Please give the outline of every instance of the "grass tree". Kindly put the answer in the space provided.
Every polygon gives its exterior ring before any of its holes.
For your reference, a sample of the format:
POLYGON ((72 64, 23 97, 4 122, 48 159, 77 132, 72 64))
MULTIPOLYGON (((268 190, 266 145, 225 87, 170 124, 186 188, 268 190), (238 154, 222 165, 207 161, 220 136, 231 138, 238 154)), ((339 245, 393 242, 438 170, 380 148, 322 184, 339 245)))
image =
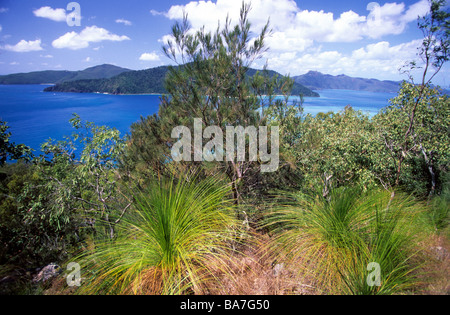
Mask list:
POLYGON ((234 242, 235 219, 230 200, 230 185, 217 183, 217 177, 199 181, 182 179, 177 182, 173 180, 159 182, 144 191, 134 191, 135 204, 124 217, 117 234, 117 239, 100 244, 93 251, 82 255, 82 270, 88 270, 89 275, 80 289, 82 293, 114 294, 167 294, 202 293, 204 283, 214 278, 216 274, 211 270, 227 272, 223 262, 229 253, 230 242, 234 242))
POLYGON ((363 193, 355 189, 342 188, 331 191, 329 199, 323 198, 320 194, 314 195, 294 194, 289 196, 291 202, 281 207, 277 207, 267 216, 266 227, 271 227, 275 236, 272 246, 274 258, 296 268, 300 274, 314 280, 319 292, 338 294, 396 294, 412 287, 417 283, 414 272, 419 266, 419 251, 415 246, 419 237, 417 217, 422 209, 412 198, 398 195, 392 200, 389 192, 383 190, 363 193))

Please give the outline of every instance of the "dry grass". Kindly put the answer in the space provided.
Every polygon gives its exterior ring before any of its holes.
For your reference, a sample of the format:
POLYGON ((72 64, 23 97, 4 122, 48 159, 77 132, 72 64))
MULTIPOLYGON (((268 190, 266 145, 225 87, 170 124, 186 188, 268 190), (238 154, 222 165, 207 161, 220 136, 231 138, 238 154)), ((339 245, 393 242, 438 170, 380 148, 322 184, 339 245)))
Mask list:
POLYGON ((422 281, 422 285, 416 293, 422 295, 450 295, 450 241, 444 236, 435 236, 428 239, 429 243, 425 245, 426 250, 425 253, 427 260, 427 264, 423 267, 422 281))
POLYGON ((275 261, 271 257, 268 250, 270 242, 269 236, 260 234, 253 233, 251 244, 243 245, 238 254, 232 255, 227 263, 231 272, 223 273, 219 273, 218 281, 214 283, 209 283, 207 289, 207 294, 218 295, 290 295, 315 294, 316 292, 310 282, 306 279, 299 276, 296 270, 295 266, 287 266, 283 263, 275 261))

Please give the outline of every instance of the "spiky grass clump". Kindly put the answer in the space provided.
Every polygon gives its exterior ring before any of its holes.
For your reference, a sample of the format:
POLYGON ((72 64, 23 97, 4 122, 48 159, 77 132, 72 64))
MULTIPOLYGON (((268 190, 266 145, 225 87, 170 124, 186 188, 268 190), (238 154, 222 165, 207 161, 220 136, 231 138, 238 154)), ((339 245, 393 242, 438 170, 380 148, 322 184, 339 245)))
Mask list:
POLYGON ((235 223, 233 206, 229 199, 230 186, 218 183, 216 178, 199 181, 191 180, 179 180, 177 184, 172 180, 159 183, 144 191, 135 192, 134 197, 136 201, 134 209, 125 216, 116 240, 99 244, 92 253, 84 255, 82 269, 90 272, 83 275, 87 277, 80 289, 80 293, 113 294, 179 294, 202 293, 202 284, 214 277, 210 270, 220 268, 221 263, 229 250, 229 243, 233 241, 235 223))
POLYGON ((336 189, 328 199, 317 196, 293 195, 294 200, 292 204, 274 209, 268 217, 267 226, 272 226, 275 236, 271 251, 281 260, 296 266, 304 275, 314 279, 322 293, 339 294, 394 294, 399 293, 414 285, 414 271, 417 267, 415 260, 417 252, 417 227, 414 223, 415 217, 421 210, 421 206, 412 199, 398 194, 392 199, 390 192, 382 191, 363 193, 353 189, 336 189))

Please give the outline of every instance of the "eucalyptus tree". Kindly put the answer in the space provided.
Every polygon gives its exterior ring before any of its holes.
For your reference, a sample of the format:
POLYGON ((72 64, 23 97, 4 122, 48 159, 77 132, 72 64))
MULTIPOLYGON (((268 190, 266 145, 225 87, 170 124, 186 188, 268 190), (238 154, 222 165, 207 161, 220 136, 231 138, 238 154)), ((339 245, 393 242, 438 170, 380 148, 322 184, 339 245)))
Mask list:
POLYGON ((8 131, 10 128, 6 122, 0 120, 0 166, 4 165, 8 160, 12 160, 23 159, 26 161, 30 161, 33 156, 31 148, 23 144, 16 144, 13 142, 11 142, 11 132, 8 131))
POLYGON ((115 227, 133 202, 123 191, 124 178, 128 175, 125 171, 119 172, 125 146, 125 140, 120 136, 120 132, 116 129, 105 126, 97 126, 91 122, 83 122, 79 116, 75 114, 70 122, 76 131, 64 140, 55 142, 51 139, 42 144, 42 150, 45 154, 36 159, 35 163, 39 174, 45 180, 44 191, 51 201, 46 207, 45 212, 58 224, 67 223, 74 215, 83 217, 85 227, 91 227, 92 231, 111 239, 115 237, 115 227))
POLYGON ((393 178, 387 180, 392 187, 401 184, 405 168, 411 167, 411 159, 419 155, 422 157, 430 176, 430 196, 436 191, 436 164, 440 163, 444 171, 448 171, 448 150, 449 126, 448 113, 449 103, 448 96, 444 95, 437 89, 432 87, 431 82, 441 70, 450 57, 450 13, 445 10, 446 0, 430 0, 430 13, 418 19, 418 26, 424 37, 418 55, 422 61, 422 67, 415 61, 408 63, 403 70, 408 76, 410 82, 404 81, 397 97, 391 100, 391 105, 384 110, 377 118, 380 125, 380 136, 390 159, 395 166, 393 178), (419 84, 415 83, 412 73, 418 69, 422 69, 419 84))

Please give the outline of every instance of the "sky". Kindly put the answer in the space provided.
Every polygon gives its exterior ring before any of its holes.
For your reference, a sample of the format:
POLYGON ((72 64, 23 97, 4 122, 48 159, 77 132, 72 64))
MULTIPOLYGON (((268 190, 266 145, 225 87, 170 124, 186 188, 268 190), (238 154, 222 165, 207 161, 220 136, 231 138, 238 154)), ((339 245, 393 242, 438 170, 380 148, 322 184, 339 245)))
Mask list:
MULTIPOLYGON (((233 23, 237 23, 242 0, 189 1, 185 0, 154 1, 122 0, 79 0, 75 2, 56 0, 0 0, 0 74, 49 70, 80 70, 105 63, 136 70, 151 68, 172 63, 162 52, 162 46, 169 39, 172 25, 183 17, 183 12, 187 13, 193 29, 198 29, 205 25, 205 30, 216 30, 219 20, 223 26, 227 13, 233 23)), ((407 77, 398 70, 404 63, 417 59, 417 48, 421 45, 422 33, 417 27, 417 17, 427 14, 429 9, 428 0, 380 1, 346 0, 252 0, 249 17, 253 32, 256 36, 269 19, 272 32, 266 43, 269 49, 252 67, 260 69, 266 62, 269 69, 293 76, 300 75, 312 70, 334 75, 345 74, 350 76, 388 80, 401 80, 407 77)), ((450 68, 447 64, 433 82, 446 88, 450 85, 450 68)))

